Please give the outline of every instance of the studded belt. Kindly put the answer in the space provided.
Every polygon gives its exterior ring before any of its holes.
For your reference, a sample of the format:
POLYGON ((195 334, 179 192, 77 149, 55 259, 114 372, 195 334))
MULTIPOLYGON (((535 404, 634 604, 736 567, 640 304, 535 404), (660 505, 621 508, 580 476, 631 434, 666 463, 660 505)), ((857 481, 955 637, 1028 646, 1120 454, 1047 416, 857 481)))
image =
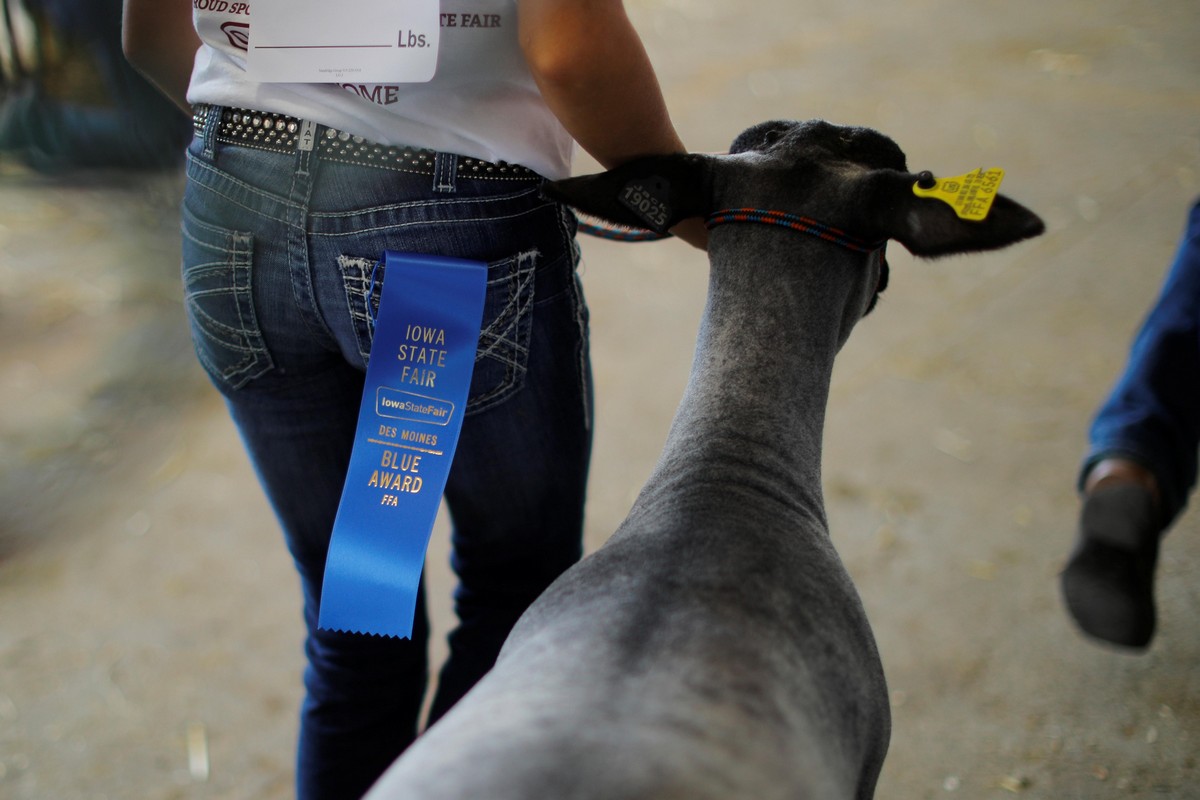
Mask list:
MULTIPOLYGON (((428 149, 378 144, 349 133, 282 114, 201 104, 194 107, 193 121, 197 132, 206 130, 210 115, 220 113, 221 117, 215 128, 215 137, 217 142, 282 153, 292 153, 299 149, 315 150, 325 160, 433 176, 437 167, 436 152, 428 149)), ((531 169, 503 162, 493 163, 458 155, 455 169, 459 177, 493 180, 541 181, 541 176, 531 169)))

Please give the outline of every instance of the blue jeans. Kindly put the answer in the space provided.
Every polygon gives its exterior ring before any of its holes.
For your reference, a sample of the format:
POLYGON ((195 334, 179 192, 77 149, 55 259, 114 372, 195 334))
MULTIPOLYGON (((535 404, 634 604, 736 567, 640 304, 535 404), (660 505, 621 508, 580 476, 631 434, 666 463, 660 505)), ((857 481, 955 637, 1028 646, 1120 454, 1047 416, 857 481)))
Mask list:
POLYGON ((428 674, 425 605, 420 600, 411 641, 320 631, 317 622, 327 547, 350 456, 372 338, 372 268, 386 249, 475 259, 489 264, 484 323, 461 437, 445 493, 452 524, 452 565, 460 581, 454 594, 458 625, 449 636, 450 656, 441 670, 431 718, 439 717, 490 668, 513 623, 550 582, 581 557, 584 495, 591 444, 591 389, 586 310, 577 276, 574 219, 567 210, 541 197, 539 178, 508 181, 455 177, 453 156, 437 156, 437 177, 329 161, 315 151, 278 153, 222 144, 201 132, 189 147, 183 214, 183 273, 187 308, 199 359, 224 397, 278 518, 301 579, 308 636, 297 780, 300 800, 359 797, 416 735, 428 674))
POLYGON ((1155 475, 1161 494, 1166 525, 1182 511, 1195 484, 1200 443, 1200 200, 1190 210, 1186 230, 1159 296, 1133 342, 1126 368, 1094 419, 1089 434, 1090 450, 1082 468, 1080 484, 1094 465, 1105 457, 1122 457, 1140 464, 1155 475))

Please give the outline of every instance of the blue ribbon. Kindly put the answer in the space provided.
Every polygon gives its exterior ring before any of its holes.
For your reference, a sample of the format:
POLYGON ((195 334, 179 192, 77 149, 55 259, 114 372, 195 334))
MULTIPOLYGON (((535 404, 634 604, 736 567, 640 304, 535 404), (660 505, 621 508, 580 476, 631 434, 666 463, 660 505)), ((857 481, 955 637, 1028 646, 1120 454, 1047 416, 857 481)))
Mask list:
POLYGON ((325 571, 319 618, 320 628, 410 638, 417 591, 428 543, 460 433, 480 332, 487 275, 485 263, 388 251, 384 255, 385 275, 351 461, 335 523, 325 571))

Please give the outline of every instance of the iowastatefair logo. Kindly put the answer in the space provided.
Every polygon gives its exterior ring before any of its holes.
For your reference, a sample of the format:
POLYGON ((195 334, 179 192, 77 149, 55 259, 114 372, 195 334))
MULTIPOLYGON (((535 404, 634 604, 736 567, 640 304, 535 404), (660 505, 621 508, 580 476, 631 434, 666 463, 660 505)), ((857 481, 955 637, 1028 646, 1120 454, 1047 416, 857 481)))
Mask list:
POLYGON ((231 46, 241 50, 248 51, 248 32, 250 27, 248 23, 229 21, 220 26, 221 31, 225 33, 231 46))

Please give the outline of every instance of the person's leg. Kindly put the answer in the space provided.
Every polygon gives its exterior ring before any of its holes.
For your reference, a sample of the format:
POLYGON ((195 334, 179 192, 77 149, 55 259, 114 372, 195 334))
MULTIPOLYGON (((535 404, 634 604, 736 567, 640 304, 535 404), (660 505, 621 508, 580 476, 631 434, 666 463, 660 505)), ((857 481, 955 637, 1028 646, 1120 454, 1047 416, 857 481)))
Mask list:
POLYGON ((1078 485, 1084 498, 1076 544, 1061 578, 1067 608, 1085 633, 1106 641, 1135 648, 1145 647, 1153 637, 1156 622, 1153 595, 1153 578, 1161 535, 1182 510, 1195 483, 1200 432, 1200 202, 1192 207, 1186 230, 1159 297, 1136 337, 1124 372, 1097 413, 1089 432, 1090 450, 1081 468, 1078 485))
POLYGON ((587 358, 586 309, 574 275, 574 261, 565 256, 537 272, 537 298, 531 310, 528 358, 521 389, 501 404, 468 416, 446 493, 453 524, 453 568, 461 581, 454 595, 459 624, 449 637, 450 655, 441 672, 429 719, 433 724, 491 668, 507 635, 521 614, 557 576, 578 560, 582 553, 583 510, 591 443, 590 367, 587 358))
POLYGON ((328 631, 317 627, 324 568, 334 518, 341 496, 361 399, 362 374, 340 364, 313 375, 288 370, 298 383, 277 387, 265 397, 230 399, 231 410, 262 484, 275 509, 299 573, 304 596, 304 616, 308 632, 305 647, 308 663, 304 677, 306 696, 302 707, 297 762, 297 791, 299 799, 359 798, 415 737, 427 679, 426 649, 428 630, 423 602, 419 596, 412 638, 407 640, 328 631))
POLYGON ((1080 485, 1082 489, 1094 467, 1105 459, 1117 458, 1136 463, 1154 475, 1162 499, 1164 523, 1169 524, 1186 504, 1197 476, 1197 448, 1200 443, 1200 201, 1190 209, 1187 227, 1156 303, 1149 312, 1133 342, 1126 368, 1096 415, 1089 430, 1090 449, 1081 469, 1080 485))
POLYGON ((426 646, 427 628, 420 603, 411 641, 320 631, 317 622, 325 559, 351 453, 364 382, 359 337, 363 321, 350 319, 347 288, 335 259, 310 260, 304 199, 315 193, 312 167, 303 156, 231 148, 210 153, 194 142, 184 205, 183 244, 185 299, 198 357, 226 400, 265 491, 277 515, 302 583, 307 639, 306 697, 301 714, 296 783, 299 800, 357 800, 415 736, 427 678, 426 646))

